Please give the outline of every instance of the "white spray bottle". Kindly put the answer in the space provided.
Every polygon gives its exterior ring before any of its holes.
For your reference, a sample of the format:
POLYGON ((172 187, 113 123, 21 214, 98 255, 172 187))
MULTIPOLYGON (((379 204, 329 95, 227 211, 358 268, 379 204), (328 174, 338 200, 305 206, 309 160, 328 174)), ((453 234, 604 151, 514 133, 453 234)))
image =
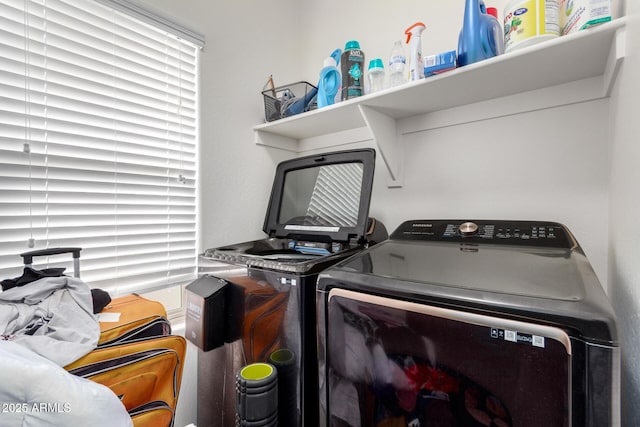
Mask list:
POLYGON ((410 45, 409 76, 409 81, 418 80, 424 78, 424 67, 422 63, 422 57, 421 34, 426 27, 424 23, 420 22, 417 22, 405 30, 405 34, 407 35, 407 39, 406 43, 410 45))

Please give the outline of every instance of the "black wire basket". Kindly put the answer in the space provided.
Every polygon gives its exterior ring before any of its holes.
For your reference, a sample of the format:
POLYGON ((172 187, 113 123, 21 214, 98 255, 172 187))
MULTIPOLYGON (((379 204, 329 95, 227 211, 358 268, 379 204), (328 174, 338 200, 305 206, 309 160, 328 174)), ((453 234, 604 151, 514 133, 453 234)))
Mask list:
POLYGON ((269 122, 297 114, 314 109, 316 105, 315 98, 317 91, 317 87, 305 81, 298 82, 262 91, 265 109, 265 120, 269 122))

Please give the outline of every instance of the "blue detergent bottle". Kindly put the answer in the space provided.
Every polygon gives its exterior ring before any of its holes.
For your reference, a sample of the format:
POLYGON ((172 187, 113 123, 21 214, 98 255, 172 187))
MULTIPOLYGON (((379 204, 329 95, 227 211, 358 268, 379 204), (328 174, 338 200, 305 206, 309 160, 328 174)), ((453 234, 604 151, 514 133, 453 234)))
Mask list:
POLYGON ((459 36, 458 51, 458 66, 463 66, 499 55, 504 52, 504 40, 499 21, 493 16, 487 13, 487 10, 483 0, 466 0, 465 7, 463 26, 459 36))
POLYGON ((340 60, 341 49, 335 49, 330 56, 325 59, 323 68, 320 73, 320 79, 318 84, 317 105, 319 109, 335 103, 335 99, 341 84, 341 76, 337 66, 340 60))

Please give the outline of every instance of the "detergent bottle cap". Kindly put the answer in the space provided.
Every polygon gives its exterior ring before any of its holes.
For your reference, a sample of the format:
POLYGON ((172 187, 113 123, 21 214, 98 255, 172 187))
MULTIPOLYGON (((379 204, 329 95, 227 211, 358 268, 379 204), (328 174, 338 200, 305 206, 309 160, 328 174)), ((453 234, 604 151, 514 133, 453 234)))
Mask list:
POLYGON ((330 56, 335 62, 335 66, 337 66, 340 62, 341 55, 342 53, 341 49, 338 48, 333 51, 330 56))
POLYGON ((345 46, 345 50, 360 49, 360 46, 358 41, 354 40, 351 40, 347 42, 345 46))
POLYGON ((415 36, 420 37, 422 32, 426 27, 426 25, 425 24, 421 22, 417 22, 405 30, 405 34, 407 35, 407 39, 406 41, 407 45, 409 43, 412 36, 415 36))
POLYGON ((493 7, 488 7, 486 8, 487 14, 494 16, 497 20, 498 16, 498 12, 497 8, 493 7))
POLYGON ((327 67, 331 66, 332 67, 336 67, 337 65, 336 60, 331 56, 328 57, 324 59, 323 67, 327 67))
POLYGON ((384 66, 382 60, 383 59, 377 58, 373 59, 369 62, 368 70, 377 69, 384 69, 384 66))

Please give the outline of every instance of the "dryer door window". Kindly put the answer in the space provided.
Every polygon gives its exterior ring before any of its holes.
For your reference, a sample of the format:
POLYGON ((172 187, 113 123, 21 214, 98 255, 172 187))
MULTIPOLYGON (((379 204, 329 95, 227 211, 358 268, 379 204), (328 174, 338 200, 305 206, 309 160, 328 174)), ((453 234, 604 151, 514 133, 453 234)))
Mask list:
POLYGON ((434 426, 563 427, 570 425, 571 347, 569 337, 561 329, 375 296, 341 289, 332 289, 329 296, 327 343, 329 401, 328 407, 331 426, 420 427, 434 426))

